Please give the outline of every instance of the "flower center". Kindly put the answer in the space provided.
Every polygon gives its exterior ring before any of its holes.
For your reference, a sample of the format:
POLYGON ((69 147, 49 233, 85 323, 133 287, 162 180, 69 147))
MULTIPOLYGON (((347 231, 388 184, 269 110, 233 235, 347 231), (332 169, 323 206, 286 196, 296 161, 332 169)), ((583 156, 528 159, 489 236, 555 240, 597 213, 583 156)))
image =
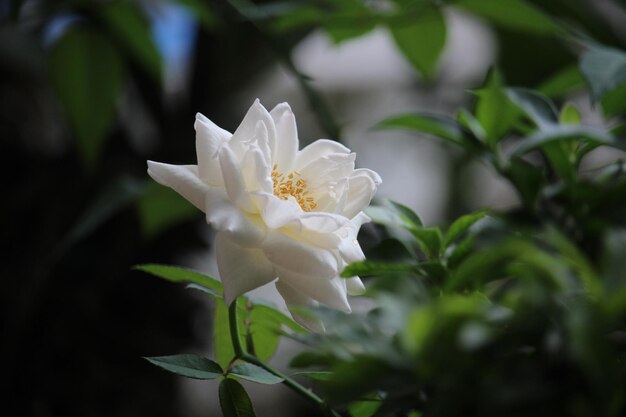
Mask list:
POLYGON ((272 176, 273 186, 273 194, 283 200, 287 200, 291 197, 293 197, 304 211, 309 212, 315 209, 318 206, 313 197, 310 196, 307 187, 307 182, 302 178, 300 173, 294 171, 288 174, 280 174, 277 169, 277 164, 274 164, 271 176, 272 176))

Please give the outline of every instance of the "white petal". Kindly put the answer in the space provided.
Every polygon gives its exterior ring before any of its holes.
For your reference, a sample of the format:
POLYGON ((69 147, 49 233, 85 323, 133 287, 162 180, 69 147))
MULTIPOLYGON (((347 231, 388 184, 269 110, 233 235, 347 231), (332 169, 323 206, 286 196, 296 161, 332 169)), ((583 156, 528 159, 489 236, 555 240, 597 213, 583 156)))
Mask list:
POLYGON ((205 194, 209 188, 200 178, 198 174, 197 166, 193 165, 171 165, 152 161, 148 161, 148 174, 158 183, 171 188, 177 192, 199 209, 204 211, 205 194))
POLYGON ((233 203, 242 209, 249 212, 253 212, 253 206, 249 194, 246 189, 245 183, 241 171, 240 163, 228 144, 221 147, 219 154, 219 159, 226 192, 233 203))
POLYGON ((346 289, 346 285, 343 279, 336 277, 331 279, 325 278, 321 278, 316 275, 308 275, 284 269, 274 264, 279 280, 284 282, 297 291, 329 307, 337 309, 346 312, 351 311, 347 298, 346 289))
POLYGON ((293 238, 277 231, 269 231, 262 247, 267 257, 273 264, 286 270, 293 271, 308 277, 323 278, 327 281, 331 278, 338 275, 339 266, 337 257, 329 250, 313 246, 293 238))
POLYGON ((274 152, 276 137, 276 130, 273 118, 271 116, 267 110, 261 105, 259 100, 257 99, 250 108, 243 120, 233 135, 231 142, 233 142, 233 150, 239 155, 239 151, 238 147, 242 144, 249 143, 255 136, 257 125, 260 121, 264 123, 268 133, 268 141, 269 147, 272 153, 274 152))
POLYGON ((255 222, 255 216, 245 214, 229 200, 224 190, 215 188, 208 190, 205 204, 206 210, 206 219, 216 230, 227 234, 236 243, 241 246, 248 247, 257 247, 265 238, 266 233, 265 227, 260 219, 255 222))
POLYGON ((348 294, 354 296, 363 294, 365 291, 365 287, 362 282, 360 278, 355 276, 350 278, 346 279, 346 283, 348 294))
POLYGON ((196 150, 198 162, 198 168, 199 176, 208 184, 215 186, 221 186, 223 183, 219 163, 217 159, 218 152, 224 142, 229 140, 232 135, 227 131, 221 128, 200 113, 197 113, 194 127, 196 131, 196 150))
POLYGON ((334 183, 353 174, 356 155, 352 153, 350 154, 333 154, 314 159, 308 164, 300 167, 298 171, 301 173, 302 177, 306 179, 309 185, 314 190, 316 187, 323 186, 329 182, 334 183))
POLYGON ((234 243, 228 236, 223 233, 218 233, 216 237, 216 257, 219 271, 224 290, 224 299, 228 305, 237 297, 249 291, 262 286, 272 281, 276 277, 272 266, 267 260, 261 250, 256 249, 244 248, 234 243))
POLYGON ((251 196, 265 224, 272 229, 277 229, 285 226, 297 220, 302 213, 300 206, 295 201, 289 200, 283 200, 270 193, 256 192, 252 192, 251 196))
POLYGON ((277 136, 273 162, 278 165, 278 170, 284 173, 292 171, 299 145, 296 122, 295 117, 290 107, 287 103, 279 103, 270 113, 275 123, 277 136))
POLYGON ((275 284, 278 291, 284 300, 294 320, 308 329, 314 332, 320 333, 324 331, 324 327, 321 321, 307 315, 300 314, 294 311, 291 307, 317 307, 319 303, 311 298, 299 292, 284 282, 279 279, 275 284))
POLYGON ((367 207, 375 193, 378 185, 381 183, 380 178, 375 172, 365 169, 357 169, 349 179, 348 194, 347 200, 342 213, 345 217, 352 218, 367 207))
POLYGON ((296 166, 298 168, 306 166, 314 160, 318 158, 334 154, 349 154, 350 150, 338 142, 326 139, 321 139, 313 142, 297 153, 296 166))
POLYGON ((258 192, 273 193, 273 183, 271 177, 271 169, 261 150, 257 144, 253 144, 246 153, 242 162, 242 174, 245 184, 245 188, 250 192, 258 192))

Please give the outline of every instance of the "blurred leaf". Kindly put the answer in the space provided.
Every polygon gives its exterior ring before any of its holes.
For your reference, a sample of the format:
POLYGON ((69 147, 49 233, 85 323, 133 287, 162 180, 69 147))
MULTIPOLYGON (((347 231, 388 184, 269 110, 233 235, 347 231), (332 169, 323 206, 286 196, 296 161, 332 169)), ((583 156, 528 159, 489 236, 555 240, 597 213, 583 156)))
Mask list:
POLYGON ((208 6, 207 3, 202 0, 176 0, 176 2, 190 11, 191 11, 201 25, 205 30, 211 30, 218 24, 218 20, 214 14, 208 6))
POLYGON ((579 64, 580 69, 589 84, 594 101, 599 101, 601 97, 622 84, 626 83, 626 54, 620 50, 599 45, 593 45, 581 58, 579 64))
POLYGON ((612 146, 617 146, 617 142, 609 133, 602 129, 588 126, 574 125, 555 125, 538 132, 524 139, 513 152, 513 155, 518 156, 524 155, 532 150, 543 147, 544 145, 560 141, 579 140, 585 140, 592 144, 612 146))
POLYGON ((546 96, 551 98, 560 97, 574 90, 581 88, 585 85, 585 80, 577 66, 569 66, 559 71, 546 80, 539 86, 537 88, 538 91, 546 96))
POLYGON ((557 31, 558 27, 547 15, 533 5, 523 0, 456 0, 451 3, 484 18, 497 25, 512 30, 541 35, 549 35, 553 34, 557 31))
POLYGON ((98 9, 100 12, 104 21, 109 27, 114 36, 118 38, 131 55, 155 80, 160 82, 162 73, 162 60, 154 43, 147 18, 140 8, 133 2, 126 2, 116 1, 104 4, 98 9))
POLYGON ((394 209, 405 223, 411 227, 422 227, 423 225, 422 221, 419 217, 413 210, 406 206, 400 203, 395 202, 391 200, 386 201, 390 207, 394 209))
POLYGON ((184 268, 166 265, 152 264, 144 264, 142 265, 135 265, 132 269, 143 271, 145 272, 172 282, 183 282, 196 284, 209 289, 219 294, 223 294, 223 289, 221 283, 217 280, 209 276, 199 272, 184 268))
POLYGON ((90 168, 95 163, 114 120, 117 101, 124 77, 124 70, 123 62, 118 52, 108 39, 97 31, 83 24, 69 27, 57 42, 51 46, 49 61, 50 75, 52 84, 75 134, 78 148, 84 163, 90 168))
POLYGON ((326 32, 336 44, 340 43, 344 41, 362 36, 376 27, 376 17, 365 3, 359 0, 341 0, 330 3, 337 9, 323 18, 320 22, 326 32))
POLYGON ((442 250, 443 240, 442 234, 440 229, 431 227, 432 228, 415 228, 410 231, 417 240, 425 254, 429 258, 436 258, 440 256, 442 250))
POLYGON ((296 372, 290 375, 293 377, 296 376, 300 376, 305 377, 316 380, 325 381, 330 379, 333 377, 334 373, 329 371, 303 371, 299 372, 296 372))
POLYGON ((420 15, 412 22, 408 24, 404 22, 391 25, 389 28, 394 39, 401 52, 422 76, 426 79, 431 79, 435 75, 439 58, 446 43, 446 23, 442 14, 437 8, 433 7, 421 9, 420 15))
POLYGON ((417 267, 414 265, 403 263, 393 263, 369 261, 353 262, 345 267, 340 277, 349 278, 356 276, 396 275, 403 275, 410 274, 415 275, 417 272, 417 267))
POLYGON ((380 206, 369 206, 364 210, 365 214, 369 216, 372 220, 375 223, 390 227, 411 228, 412 224, 405 216, 401 216, 396 210, 390 207, 380 206))
POLYGON ((200 285, 195 284, 191 283, 193 284, 189 284, 185 287, 188 289, 193 289, 204 293, 212 297, 212 298, 221 300, 223 298, 218 292, 214 290, 200 285))
POLYGON ((485 141, 486 137, 485 131, 478 120, 470 113, 464 109, 460 109, 457 113, 456 118, 459 124, 467 130, 471 132, 476 138, 483 142, 485 141))
POLYGON ((324 392, 330 401, 337 402, 348 401, 352 399, 357 398, 368 393, 380 383, 385 375, 390 375, 391 370, 387 364, 379 358, 364 356, 351 361, 339 363, 333 368, 335 374, 335 378, 321 383, 324 392))
POLYGON ((198 210, 186 200, 179 197, 181 196, 172 189, 160 185, 155 182, 151 182, 142 196, 137 202, 143 234, 148 238, 153 238, 169 228, 194 218, 200 214, 198 210))
POLYGON ((372 401, 359 401, 353 402, 348 405, 348 410, 351 417, 372 417, 377 410, 381 407, 381 401, 370 400, 372 401))
POLYGON ((566 124, 577 125, 581 123, 581 115, 577 108, 571 103, 566 103, 562 109, 559 116, 559 122, 562 124, 566 124))
POLYGON ((253 322, 262 323, 270 323, 278 325, 282 325, 297 333, 304 333, 308 332, 302 326, 286 315, 281 311, 274 307, 259 303, 255 301, 252 312, 253 316, 252 318, 253 322))
POLYGON ((393 116, 378 123, 376 128, 395 128, 406 129, 423 133, 429 134, 461 146, 465 146, 464 136, 461 128, 455 120, 444 115, 430 114, 425 113, 421 114, 408 114, 393 116))
POLYGON ((556 108, 552 102, 546 97, 534 91, 520 88, 507 88, 506 91, 509 99, 523 111, 537 126, 541 128, 552 125, 557 123, 557 113, 556 108))
POLYGON ((477 91, 478 98, 475 113, 478 120, 485 132, 487 142, 493 146, 501 139, 503 135, 510 131, 517 120, 519 116, 519 110, 512 104, 507 95, 503 86, 501 76, 497 70, 492 70, 488 76, 484 87, 477 91))
POLYGON ((624 99, 626 96, 626 82, 608 92, 601 98, 601 102, 603 113, 605 117, 612 117, 622 115, 626 112, 626 100, 624 99))
POLYGON ((228 375, 238 377, 246 380, 263 384, 276 384, 282 382, 284 379, 273 374, 258 366, 248 363, 242 363, 244 364, 235 365, 228 373, 228 375))
POLYGON ((100 193, 81 215, 61 244, 67 247, 72 245, 93 233, 96 229, 104 224, 115 215, 133 202, 145 192, 145 183, 130 177, 124 177, 114 181, 100 190, 100 193))
POLYGON ((506 169, 506 173, 509 179, 516 188, 521 198, 525 203, 527 207, 534 207, 538 195, 545 180, 545 174, 543 170, 527 162, 520 158, 515 157, 510 160, 510 164, 506 169))
POLYGON ((146 357, 145 359, 154 364, 170 372, 186 377, 195 379, 208 380, 215 379, 222 376, 223 371, 219 364, 200 356, 191 354, 178 355, 155 357, 146 357))
POLYGON ((233 379, 226 378, 220 383, 219 390, 219 399, 222 412, 224 417, 255 417, 254 409, 250 399, 243 386, 237 381, 233 379))
POLYGON ((456 240, 472 226, 476 222, 484 217, 488 214, 488 210, 481 210, 479 211, 462 216, 455 220, 450 227, 447 232, 444 245, 447 247, 456 240))
POLYGON ((304 351, 291 358, 289 365, 289 367, 294 368, 301 368, 315 366, 325 366, 329 365, 331 361, 327 355, 321 353, 310 351, 304 351))

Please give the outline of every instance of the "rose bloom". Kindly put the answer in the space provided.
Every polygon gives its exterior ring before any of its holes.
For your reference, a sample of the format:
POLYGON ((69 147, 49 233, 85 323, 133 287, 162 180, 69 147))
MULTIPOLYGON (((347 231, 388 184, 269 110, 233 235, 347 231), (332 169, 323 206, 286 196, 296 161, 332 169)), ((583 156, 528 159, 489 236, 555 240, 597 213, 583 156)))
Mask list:
MULTIPOLYGON (((216 256, 227 305, 246 292, 276 280, 275 285, 288 306, 315 306, 319 303, 340 310, 350 312, 347 294, 358 294, 365 289, 359 277, 344 279, 338 276, 347 264, 365 259, 356 237, 360 226, 370 220, 363 212, 381 182, 379 175, 369 169, 355 169, 355 154, 337 142, 323 139, 313 142, 300 151, 295 117, 287 103, 281 103, 269 112, 256 100, 233 135, 222 129, 201 114, 197 114, 195 120, 197 165, 173 165, 148 161, 148 174, 159 183, 172 188, 206 214, 206 219, 216 230, 216 256)), ((306 318, 293 314, 295 319, 306 325, 313 326, 306 318)))

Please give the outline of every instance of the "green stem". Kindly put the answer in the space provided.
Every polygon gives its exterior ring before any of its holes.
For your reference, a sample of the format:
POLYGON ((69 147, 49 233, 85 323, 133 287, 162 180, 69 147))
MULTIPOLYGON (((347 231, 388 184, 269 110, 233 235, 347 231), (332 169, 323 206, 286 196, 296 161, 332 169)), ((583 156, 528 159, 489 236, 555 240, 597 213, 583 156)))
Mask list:
POLYGON ((229 307, 229 323, 231 339, 236 358, 260 367, 282 379, 284 384, 300 395, 319 406, 326 416, 331 417, 340 417, 340 415, 329 407, 324 400, 311 391, 288 376, 264 363, 255 356, 244 351, 240 340, 237 316, 237 299, 235 299, 229 307))

